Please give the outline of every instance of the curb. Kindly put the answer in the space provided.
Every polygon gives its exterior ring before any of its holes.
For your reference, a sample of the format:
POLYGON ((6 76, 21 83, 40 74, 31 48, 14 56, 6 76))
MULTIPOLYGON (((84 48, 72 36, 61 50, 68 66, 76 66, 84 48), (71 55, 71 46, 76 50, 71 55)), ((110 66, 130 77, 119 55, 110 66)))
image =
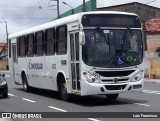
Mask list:
POLYGON ((146 78, 145 77, 144 82, 149 82, 156 83, 160 83, 160 79, 150 79, 146 78))

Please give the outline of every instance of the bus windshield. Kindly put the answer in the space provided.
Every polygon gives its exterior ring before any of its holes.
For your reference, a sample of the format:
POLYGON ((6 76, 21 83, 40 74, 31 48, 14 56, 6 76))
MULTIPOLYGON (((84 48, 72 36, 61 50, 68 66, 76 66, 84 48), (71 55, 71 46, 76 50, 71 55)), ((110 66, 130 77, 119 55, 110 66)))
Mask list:
POLYGON ((85 37, 85 45, 83 45, 82 50, 82 56, 84 63, 90 66, 99 67, 112 68, 123 67, 134 66, 139 64, 142 63, 143 59, 143 53, 142 38, 142 34, 141 30, 135 29, 131 29, 125 28, 127 29, 84 29, 85 37))

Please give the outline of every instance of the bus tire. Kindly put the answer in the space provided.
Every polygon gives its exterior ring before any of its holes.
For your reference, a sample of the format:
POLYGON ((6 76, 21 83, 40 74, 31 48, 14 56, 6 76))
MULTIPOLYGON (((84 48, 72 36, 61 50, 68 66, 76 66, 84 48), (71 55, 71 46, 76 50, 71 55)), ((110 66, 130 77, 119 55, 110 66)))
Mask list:
POLYGON ((116 100, 118 98, 119 94, 108 94, 106 95, 107 99, 108 100, 116 100))
POLYGON ((29 92, 30 91, 30 87, 29 87, 27 79, 26 74, 22 74, 22 82, 24 91, 29 92))
POLYGON ((67 86, 64 78, 63 76, 60 80, 59 91, 60 96, 63 101, 69 101, 69 94, 67 92, 67 86))

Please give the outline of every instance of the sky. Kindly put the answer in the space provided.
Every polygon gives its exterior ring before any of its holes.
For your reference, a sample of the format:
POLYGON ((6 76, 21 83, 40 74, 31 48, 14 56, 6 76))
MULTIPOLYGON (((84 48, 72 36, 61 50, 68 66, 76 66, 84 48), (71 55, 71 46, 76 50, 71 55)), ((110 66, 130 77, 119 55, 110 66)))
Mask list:
MULTIPOLYGON (((57 17, 56 2, 55 0, 0 0, 0 42, 6 42, 6 23, 7 21, 8 30, 9 34, 16 32, 33 27, 50 21, 56 18, 57 17)), ((133 2, 138 2, 152 6, 160 8, 160 0, 97 0, 97 8, 110 6, 128 3, 133 2)), ((74 8, 78 6, 83 3, 83 0, 58 0, 60 1, 60 12, 61 14, 70 9, 72 9, 70 7, 62 3, 62 1, 66 2, 68 4, 74 8)), ((87 3, 88 0, 86 0, 87 3)))

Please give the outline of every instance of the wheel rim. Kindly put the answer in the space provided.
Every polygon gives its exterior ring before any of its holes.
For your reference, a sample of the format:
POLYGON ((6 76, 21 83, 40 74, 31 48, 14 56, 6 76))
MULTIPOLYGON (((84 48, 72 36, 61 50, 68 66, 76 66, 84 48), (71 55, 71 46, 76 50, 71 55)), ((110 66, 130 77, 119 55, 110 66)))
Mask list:
POLYGON ((28 89, 27 88, 26 82, 24 82, 23 85, 24 90, 28 89))

